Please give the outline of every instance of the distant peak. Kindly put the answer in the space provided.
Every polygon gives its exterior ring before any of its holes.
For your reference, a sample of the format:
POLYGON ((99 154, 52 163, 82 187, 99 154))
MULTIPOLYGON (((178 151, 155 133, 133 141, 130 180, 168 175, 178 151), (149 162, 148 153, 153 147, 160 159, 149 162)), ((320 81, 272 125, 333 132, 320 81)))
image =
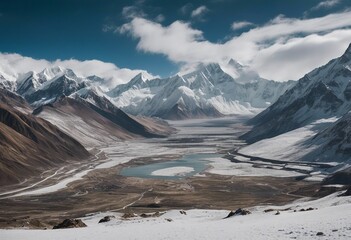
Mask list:
POLYGON ((350 43, 346 51, 344 52, 351 52, 351 43, 350 43))
POLYGON ((351 43, 350 43, 344 54, 345 55, 351 56, 351 43))
POLYGON ((221 66, 217 63, 210 63, 206 64, 202 64, 198 67, 198 71, 207 71, 211 73, 215 72, 222 71, 221 66))
POLYGON ((139 73, 134 77, 130 80, 130 83, 134 84, 141 83, 145 82, 147 79, 141 71, 140 73, 139 73))
POLYGON ((146 80, 146 78, 142 72, 138 73, 134 78, 136 78, 140 79, 144 81, 146 80))
POLYGON ((342 64, 350 62, 351 58, 351 42, 348 47, 342 56, 341 56, 339 61, 341 62, 339 63, 344 63, 342 64))
POLYGON ((231 67, 239 68, 239 69, 244 67, 242 66, 244 65, 242 65, 238 62, 235 60, 231 58, 228 63, 228 65, 233 66, 231 67))
POLYGON ((220 65, 217 63, 210 63, 204 66, 207 68, 214 68, 212 69, 220 68, 220 65))
POLYGON ((60 66, 55 66, 47 68, 46 68, 41 72, 48 73, 59 73, 64 71, 62 67, 60 66))

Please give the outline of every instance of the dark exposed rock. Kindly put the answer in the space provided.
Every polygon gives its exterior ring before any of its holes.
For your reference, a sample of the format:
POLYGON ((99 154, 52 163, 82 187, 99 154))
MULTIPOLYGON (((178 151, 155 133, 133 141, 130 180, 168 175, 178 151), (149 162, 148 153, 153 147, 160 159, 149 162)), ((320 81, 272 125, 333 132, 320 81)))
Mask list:
POLYGON ((251 212, 247 210, 239 208, 239 210, 238 208, 235 212, 231 211, 226 218, 227 218, 238 215, 246 215, 251 214, 251 212))
POLYGON ((186 211, 181 210, 180 213, 180 214, 187 215, 186 211))
POLYGON ((121 217, 126 219, 129 218, 133 218, 138 216, 134 213, 126 213, 121 217))
POLYGON ((341 171, 339 171, 326 178, 323 182, 324 185, 334 184, 338 184, 349 185, 351 184, 351 168, 348 168, 341 171))
POLYGON ((310 207, 306 209, 303 208, 299 210, 300 212, 307 211, 315 210, 315 208, 310 207))
POLYGON ((273 208, 269 209, 265 209, 264 212, 266 213, 274 211, 280 212, 281 211, 287 211, 291 210, 290 206, 289 208, 279 209, 271 209, 273 208))
POLYGON ((342 194, 338 195, 339 197, 346 196, 351 196, 351 186, 349 186, 347 190, 345 190, 347 191, 342 194))
POLYGON ((144 213, 140 215, 140 217, 145 218, 154 217, 158 217, 162 215, 160 212, 156 212, 152 214, 148 214, 144 213))
POLYGON ((100 219, 98 223, 100 223, 109 222, 113 216, 107 216, 103 217, 102 219, 100 219))
POLYGON ((154 203, 150 203, 152 204, 148 204, 147 207, 150 208, 159 208, 162 206, 160 204, 154 203))
POLYGON ((71 228, 76 228, 85 227, 87 226, 84 222, 83 223, 81 219, 65 219, 65 220, 57 225, 54 226, 53 229, 71 228))
POLYGON ((322 232, 317 232, 316 236, 324 236, 324 233, 322 232))
POLYGON ((280 215, 280 212, 278 211, 274 214, 276 215, 280 215))

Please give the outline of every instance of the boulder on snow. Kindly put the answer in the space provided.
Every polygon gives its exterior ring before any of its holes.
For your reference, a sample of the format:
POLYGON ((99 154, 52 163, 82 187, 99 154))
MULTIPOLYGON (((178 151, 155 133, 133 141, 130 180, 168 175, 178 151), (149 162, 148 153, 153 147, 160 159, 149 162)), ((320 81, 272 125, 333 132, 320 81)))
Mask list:
POLYGON ((137 217, 137 216, 139 216, 134 213, 133 213, 127 212, 129 213, 126 213, 121 217, 125 219, 137 217))
POLYGON ((148 214, 144 213, 140 214, 140 217, 144 218, 155 217, 159 217, 163 214, 159 212, 156 212, 152 214, 148 214))
POLYGON ((70 228, 74 228, 87 227, 87 225, 80 219, 65 219, 65 220, 57 225, 56 225, 52 228, 55 229, 70 228))
POLYGON ((100 219, 98 223, 100 223, 109 222, 111 219, 112 218, 115 216, 106 216, 104 217, 101 219, 100 219))
POLYGON ((239 210, 238 208, 235 212, 233 211, 230 212, 227 217, 224 218, 227 218, 238 215, 246 215, 251 214, 251 212, 247 210, 239 208, 239 210))

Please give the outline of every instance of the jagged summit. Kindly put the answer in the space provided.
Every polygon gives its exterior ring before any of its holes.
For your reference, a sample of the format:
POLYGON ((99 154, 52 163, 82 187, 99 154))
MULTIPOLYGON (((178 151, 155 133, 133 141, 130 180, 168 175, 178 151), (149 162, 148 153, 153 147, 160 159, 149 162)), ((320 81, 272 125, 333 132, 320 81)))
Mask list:
POLYGON ((52 66, 54 67, 46 68, 41 72, 38 75, 40 79, 49 80, 60 76, 65 75, 70 78, 78 78, 72 69, 64 68, 60 66, 52 66))

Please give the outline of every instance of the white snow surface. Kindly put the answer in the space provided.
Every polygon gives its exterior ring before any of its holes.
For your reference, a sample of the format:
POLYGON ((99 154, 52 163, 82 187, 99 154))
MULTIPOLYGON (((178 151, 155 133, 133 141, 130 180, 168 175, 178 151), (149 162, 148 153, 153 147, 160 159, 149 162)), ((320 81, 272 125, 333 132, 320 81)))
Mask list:
POLYGON ((332 123, 338 119, 334 117, 327 119, 321 119, 303 127, 299 128, 277 136, 272 138, 267 138, 245 147, 239 150, 239 153, 247 155, 260 157, 269 159, 285 161, 298 161, 306 155, 316 149, 319 145, 313 145, 305 144, 312 138, 321 130, 325 127, 325 124, 332 123))
POLYGON ((166 168, 157 170, 152 172, 151 175, 158 176, 183 176, 194 171, 194 168, 190 167, 169 167, 171 168, 166 168))
POLYGON ((221 158, 214 159, 209 159, 211 168, 206 171, 213 174, 223 175, 238 176, 260 176, 283 177, 295 177, 303 175, 303 174, 293 171, 288 171, 279 169, 271 168, 272 166, 269 164, 267 164, 267 167, 262 167, 258 168, 253 166, 257 161, 253 163, 239 162, 241 163, 233 163, 227 159, 221 158))
POLYGON ((251 214, 243 216, 235 216, 225 219, 229 212, 228 210, 206 210, 198 209, 186 211, 186 215, 181 214, 179 210, 168 211, 160 217, 144 218, 139 217, 123 220, 120 213, 111 212, 99 213, 81 218, 89 226, 85 228, 48 230, 34 230, 22 229, 0 230, 1 240, 20 239, 32 240, 51 239, 64 239, 68 240, 79 239, 87 240, 92 239, 141 239, 145 240, 164 239, 199 239, 204 240, 211 239, 239 239, 243 240, 262 239, 341 239, 351 239, 351 197, 336 197, 341 192, 313 201, 302 200, 283 206, 262 206, 250 208, 251 214), (276 211, 266 213, 262 210, 270 208, 277 209, 291 208, 291 210, 281 211, 279 215, 275 215, 276 211), (110 222, 98 224, 99 219, 107 215, 115 216, 110 222), (313 207, 315 210, 301 212, 299 209, 313 207), (323 236, 317 236, 317 232, 323 232, 323 236))

